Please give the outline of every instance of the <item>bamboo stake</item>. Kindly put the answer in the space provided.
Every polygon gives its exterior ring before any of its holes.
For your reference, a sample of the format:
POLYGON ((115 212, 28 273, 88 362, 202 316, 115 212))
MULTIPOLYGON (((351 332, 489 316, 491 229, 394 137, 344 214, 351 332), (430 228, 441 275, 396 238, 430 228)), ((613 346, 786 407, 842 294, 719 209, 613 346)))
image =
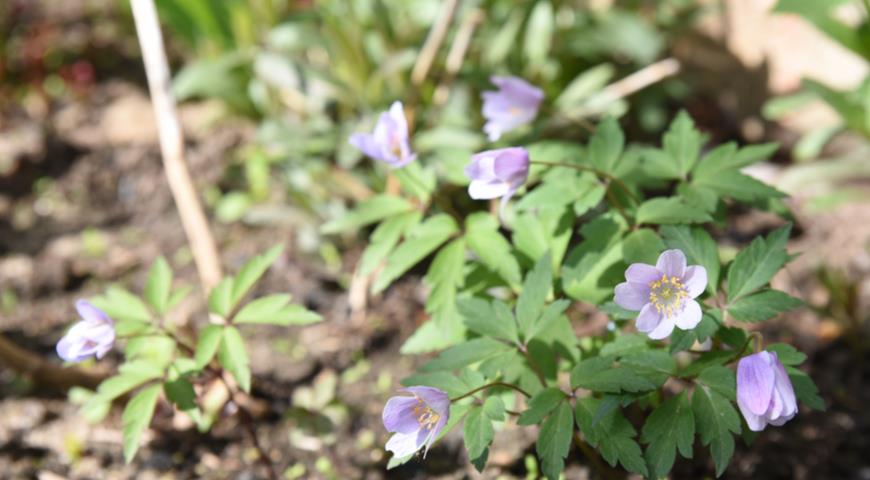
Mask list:
POLYGON ((170 90, 170 74, 164 48, 163 40, 153 0, 131 0, 131 4, 157 124, 162 155, 166 176, 184 228, 205 293, 219 282, 222 276, 221 268, 215 242, 211 234, 208 223, 184 160, 184 150, 183 137, 174 99, 170 90))

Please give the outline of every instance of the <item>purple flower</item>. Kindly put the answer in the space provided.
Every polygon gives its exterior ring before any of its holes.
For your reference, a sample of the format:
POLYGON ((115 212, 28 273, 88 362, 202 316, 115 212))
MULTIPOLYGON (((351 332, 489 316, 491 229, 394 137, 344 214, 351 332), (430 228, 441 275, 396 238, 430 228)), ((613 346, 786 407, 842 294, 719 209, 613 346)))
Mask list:
POLYGON ((527 179, 529 167, 529 155, 526 149, 518 147, 512 147, 481 152, 472 156, 470 164, 466 166, 465 173, 471 180, 468 191, 471 198, 476 199, 489 199, 501 197, 503 205, 527 179))
POLYGON ((445 392, 437 388, 422 386, 404 388, 402 391, 414 396, 398 396, 390 398, 384 408, 382 417, 385 428, 394 434, 386 444, 386 449, 393 452, 397 458, 405 457, 414 453, 425 445, 424 456, 448 421, 450 400, 445 392))
POLYGON ((737 369, 737 403, 751 431, 762 431, 768 423, 779 427, 795 416, 798 410, 795 394, 788 375, 775 352, 763 351, 744 357, 739 361, 737 369))
POLYGON ((497 141, 502 134, 532 121, 536 116, 544 95, 542 91, 520 78, 507 76, 494 76, 489 80, 500 89, 496 91, 486 91, 482 93, 483 104, 482 113, 487 121, 484 127, 490 141, 497 141))
POLYGON ((388 112, 382 112, 372 134, 358 133, 351 135, 349 143, 359 149, 366 155, 389 164, 393 168, 401 168, 416 159, 416 155, 411 149, 407 122, 401 101, 395 101, 391 106, 388 112))
POLYGON ((75 324, 58 343, 56 347, 58 355, 66 361, 73 362, 79 362, 93 355, 100 360, 112 347, 115 339, 114 322, 103 312, 84 300, 77 300, 76 308, 82 320, 75 324))
POLYGON ((660 255, 655 266, 639 263, 631 264, 625 273, 626 282, 617 285, 615 289, 615 302, 624 309, 640 311, 636 322, 638 331, 648 334, 650 339, 662 339, 668 337, 676 326, 684 330, 689 330, 697 326, 702 317, 701 307, 695 299, 703 292, 707 284, 707 272, 703 266, 687 266, 686 258, 682 251, 674 249, 665 251, 660 255))

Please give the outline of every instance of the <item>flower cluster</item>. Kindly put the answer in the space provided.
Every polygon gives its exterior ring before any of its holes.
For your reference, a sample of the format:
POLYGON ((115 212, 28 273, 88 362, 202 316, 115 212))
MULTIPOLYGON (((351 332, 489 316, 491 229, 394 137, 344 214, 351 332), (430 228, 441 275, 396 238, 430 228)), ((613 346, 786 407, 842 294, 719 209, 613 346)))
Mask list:
MULTIPOLYGON (((520 146, 484 151, 473 155, 465 173, 470 180, 469 196, 474 199, 488 199, 501 198, 503 206, 527 180, 530 161, 528 151, 520 146)), ((505 133, 529 123, 536 117, 544 95, 542 91, 520 78, 505 76, 493 76, 490 81, 499 88, 495 91, 482 92, 482 114, 486 121, 483 129, 490 141, 497 141, 505 133)), ((386 163, 393 168, 401 168, 415 160, 417 155, 411 150, 408 124, 401 101, 395 101, 387 112, 382 112, 372 134, 356 133, 350 137, 349 142, 369 157, 386 163)))

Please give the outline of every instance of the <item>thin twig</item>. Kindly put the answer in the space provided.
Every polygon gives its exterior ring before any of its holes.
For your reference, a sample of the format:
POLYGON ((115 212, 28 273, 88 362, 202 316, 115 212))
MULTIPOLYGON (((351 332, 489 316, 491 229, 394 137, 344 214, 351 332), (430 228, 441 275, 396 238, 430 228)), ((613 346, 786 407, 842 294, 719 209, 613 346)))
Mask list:
POLYGON ((640 70, 629 75, 605 87, 596 95, 590 100, 589 107, 606 105, 618 100, 626 97, 679 72, 680 68, 680 62, 673 58, 668 58, 649 65, 640 70))
POLYGON ((483 10, 477 8, 470 11, 463 19, 458 29, 452 44, 448 52, 445 66, 446 72, 446 76, 436 88, 433 101, 436 105, 440 105, 447 101, 449 97, 449 92, 450 86, 455 79, 461 68, 475 31, 477 27, 485 18, 485 14, 483 10))
POLYGON ((56 387, 62 390, 66 390, 74 386, 82 386, 94 390, 108 375, 104 373, 94 372, 75 367, 65 368, 58 364, 47 360, 17 345, 0 334, 0 363, 27 377, 36 384, 56 387))
POLYGON ((184 149, 182 133, 175 102, 170 90, 170 75, 156 10, 153 0, 130 0, 141 49, 158 130, 162 155, 166 176, 184 228, 205 293, 216 285, 222 277, 221 268, 215 242, 211 234, 208 223, 184 160, 184 149))
POLYGON ((450 399, 451 402, 455 402, 473 395, 483 390, 494 387, 503 387, 515 390, 523 395, 527 398, 531 398, 531 395, 520 387, 509 383, 497 381, 496 382, 492 382, 474 389, 459 396, 450 399))
POLYGON ((437 18, 428 35, 412 70, 411 79, 413 84, 419 86, 425 80, 432 65, 435 57, 446 37, 447 32, 452 21, 459 2, 459 0, 446 0, 442 5, 437 18))

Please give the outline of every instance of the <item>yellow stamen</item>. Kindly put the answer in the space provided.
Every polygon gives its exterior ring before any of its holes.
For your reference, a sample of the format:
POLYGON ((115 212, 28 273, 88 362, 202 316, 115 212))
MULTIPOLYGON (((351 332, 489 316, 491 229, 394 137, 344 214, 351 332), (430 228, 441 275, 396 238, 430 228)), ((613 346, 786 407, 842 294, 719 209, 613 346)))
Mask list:
POLYGON ((674 276, 668 277, 662 274, 662 277, 649 285, 650 289, 649 300, 656 310, 667 317, 672 317, 676 314, 682 311, 684 300, 688 298, 688 291, 679 278, 674 276))

